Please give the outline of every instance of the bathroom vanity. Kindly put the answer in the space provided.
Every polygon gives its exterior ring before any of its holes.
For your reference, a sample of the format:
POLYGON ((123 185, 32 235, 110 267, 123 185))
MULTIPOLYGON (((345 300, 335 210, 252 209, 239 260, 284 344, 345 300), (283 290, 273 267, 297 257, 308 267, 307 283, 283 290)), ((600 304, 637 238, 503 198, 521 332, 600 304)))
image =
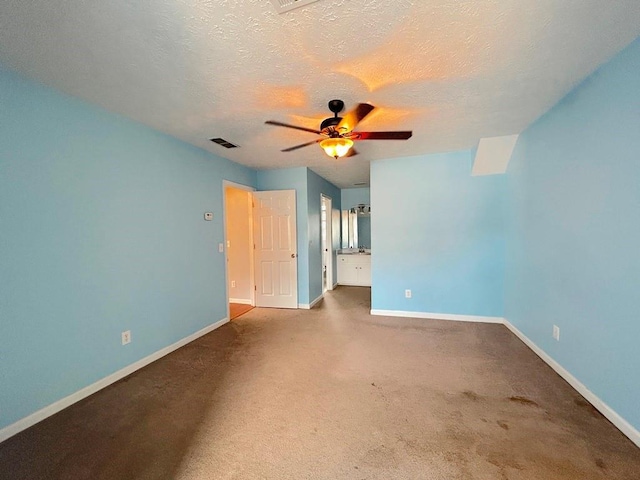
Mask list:
POLYGON ((366 204, 359 204, 342 211, 342 228, 341 245, 342 249, 337 254, 337 281, 339 285, 362 286, 371 286, 371 224, 370 220, 371 212, 370 206, 366 204))
POLYGON ((337 255, 337 280, 339 285, 362 286, 371 286, 371 257, 370 253, 361 253, 356 252, 352 253, 343 253, 337 255))

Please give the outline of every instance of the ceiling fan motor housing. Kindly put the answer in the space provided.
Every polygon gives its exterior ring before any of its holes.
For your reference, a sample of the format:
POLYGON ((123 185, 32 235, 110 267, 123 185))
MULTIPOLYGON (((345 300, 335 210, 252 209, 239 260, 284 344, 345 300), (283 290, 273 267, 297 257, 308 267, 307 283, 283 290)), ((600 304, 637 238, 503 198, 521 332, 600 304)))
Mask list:
POLYGON ((341 117, 331 117, 324 120, 322 122, 320 126, 320 130, 324 130, 329 127, 334 127, 338 125, 342 119, 341 117))
POLYGON ((344 101, 337 99, 328 101, 328 107, 330 111, 334 113, 334 117, 331 117, 324 120, 323 121, 320 126, 320 130, 324 130, 323 131, 329 127, 334 127, 338 125, 342 119, 342 117, 338 117, 338 113, 344 109, 344 101))

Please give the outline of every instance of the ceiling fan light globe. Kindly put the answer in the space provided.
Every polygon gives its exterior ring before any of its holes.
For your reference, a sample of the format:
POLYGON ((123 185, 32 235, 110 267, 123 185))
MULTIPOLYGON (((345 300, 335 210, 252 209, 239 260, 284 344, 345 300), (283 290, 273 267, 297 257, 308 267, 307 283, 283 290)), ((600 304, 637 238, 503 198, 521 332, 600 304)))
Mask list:
POLYGON ((351 139, 339 137, 340 138, 328 138, 320 142, 320 145, 324 150, 327 155, 336 159, 344 156, 348 153, 354 142, 351 139))

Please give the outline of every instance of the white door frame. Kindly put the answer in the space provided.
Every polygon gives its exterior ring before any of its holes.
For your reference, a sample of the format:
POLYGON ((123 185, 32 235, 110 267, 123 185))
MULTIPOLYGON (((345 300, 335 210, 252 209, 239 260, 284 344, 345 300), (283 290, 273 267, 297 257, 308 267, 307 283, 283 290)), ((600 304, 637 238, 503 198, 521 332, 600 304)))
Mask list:
MULTIPOLYGON (((223 179, 222 186, 224 229, 224 250, 225 284, 227 311, 227 318, 230 318, 229 298, 228 259, 228 243, 227 223, 229 219, 226 216, 226 188, 230 187, 250 192, 257 190, 253 187, 226 180, 223 179)), ((254 285, 254 256, 253 249, 250 249, 248 253, 250 257, 250 285, 254 285)), ((249 230, 248 234, 251 240, 251 246, 253 243, 253 224, 252 211, 250 212, 251 218, 249 224, 249 230)), ((254 289, 250 289, 251 293, 251 305, 255 307, 255 293, 254 289)))
MULTIPOLYGON (((327 290, 333 290, 334 285, 333 276, 333 249, 332 226, 333 221, 332 208, 332 197, 321 193, 321 210, 323 202, 327 205, 325 219, 326 223, 325 238, 325 243, 327 250, 328 264, 327 262, 326 286, 327 290)), ((322 210, 320 216, 322 223, 322 210)), ((324 252, 321 251, 321 255, 324 256, 324 252)), ((324 285, 323 287, 323 294, 324 292, 324 285)))

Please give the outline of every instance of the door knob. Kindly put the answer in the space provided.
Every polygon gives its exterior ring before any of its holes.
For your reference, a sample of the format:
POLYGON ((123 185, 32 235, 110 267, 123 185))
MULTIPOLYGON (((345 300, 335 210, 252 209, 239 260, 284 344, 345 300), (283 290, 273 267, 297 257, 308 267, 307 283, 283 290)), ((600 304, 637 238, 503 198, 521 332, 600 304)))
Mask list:
POLYGON ((291 258, 296 258, 296 254, 294 253, 292 253, 291 256, 291 258))

